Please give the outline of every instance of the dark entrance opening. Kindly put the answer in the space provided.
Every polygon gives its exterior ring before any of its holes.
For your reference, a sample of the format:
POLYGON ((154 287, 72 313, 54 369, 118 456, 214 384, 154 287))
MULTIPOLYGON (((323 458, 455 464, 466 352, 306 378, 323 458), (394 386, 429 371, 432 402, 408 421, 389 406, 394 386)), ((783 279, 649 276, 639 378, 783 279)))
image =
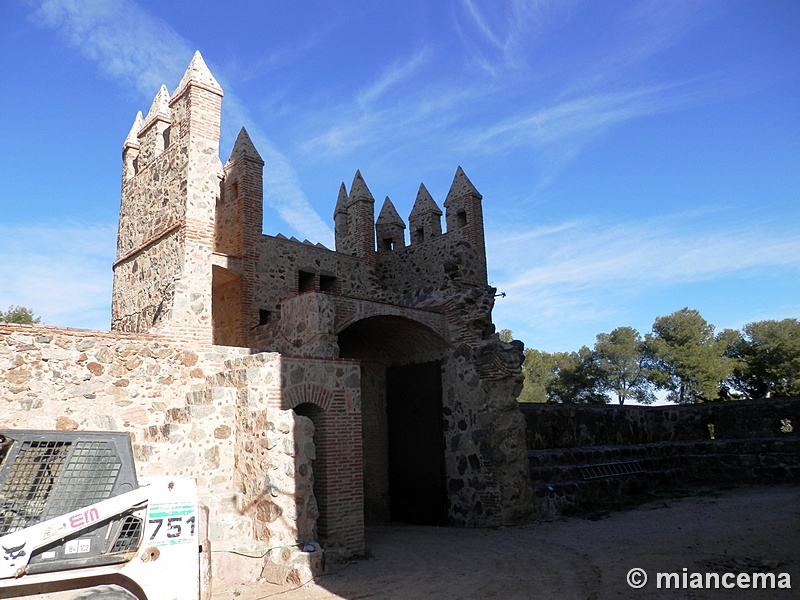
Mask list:
POLYGON ((447 512, 445 482, 440 361, 400 366, 387 367, 387 396, 390 514, 392 520, 408 523, 427 525, 445 525, 447 512))
MULTIPOLYGON (((434 498, 446 507, 445 492, 422 490, 415 474, 410 486, 401 476, 390 488, 390 428, 395 426, 395 474, 402 474, 405 468, 413 469, 420 464, 437 464, 444 471, 444 454, 441 358, 446 347, 446 341, 433 330, 418 322, 403 317, 383 315, 369 317, 356 321, 338 333, 340 357, 359 359, 361 369, 361 406, 364 485, 364 517, 367 524, 386 523, 396 519, 420 524, 415 503, 423 503, 423 497, 434 498), (425 398, 425 413, 416 414, 410 409, 404 411, 402 407, 409 404, 408 397, 425 398), (391 498, 395 492, 401 496, 411 493, 413 498, 405 501, 407 508, 403 516, 404 500, 391 498), (417 440, 425 429, 430 443, 422 447, 417 440), (422 396, 405 387, 414 383, 422 387, 422 396), (394 396, 393 410, 388 407, 390 394, 394 396), (417 427, 413 420, 420 420, 427 424, 417 427), (390 386, 387 377, 399 383, 390 386), (399 415, 390 415, 395 408, 399 415), (438 433, 430 434, 431 427, 438 433)), ((431 481, 441 481, 442 489, 446 489, 445 475, 431 475, 431 481)), ((444 518, 437 516, 431 523, 444 524, 444 518)), ((429 512, 438 515, 445 509, 435 508, 429 512)))

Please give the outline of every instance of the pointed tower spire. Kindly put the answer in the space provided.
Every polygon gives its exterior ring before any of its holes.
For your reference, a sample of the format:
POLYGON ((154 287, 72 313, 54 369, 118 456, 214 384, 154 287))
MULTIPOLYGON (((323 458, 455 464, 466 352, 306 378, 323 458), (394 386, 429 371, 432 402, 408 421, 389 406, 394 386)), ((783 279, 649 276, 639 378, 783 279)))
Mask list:
POLYGON ((390 252, 394 250, 405 246, 405 239, 404 232, 406 225, 395 208, 388 195, 384 201, 375 226, 378 243, 378 253, 390 252))
POLYGON ((244 158, 259 162, 263 165, 264 162, 254 145, 248 133, 244 127, 242 127, 233 146, 228 162, 232 162, 244 158))
POLYGON ((341 213, 346 213, 349 198, 346 189, 344 182, 342 182, 339 191, 335 207, 334 214, 334 219, 336 219, 336 216, 341 213))
POLYGON ((140 151, 138 159, 139 168, 144 166, 162 154, 169 144, 169 132, 172 120, 172 112, 169 105, 170 97, 166 86, 162 84, 154 99, 138 133, 138 137, 140 144, 140 151))
POLYGON ((191 60, 183 77, 177 87, 173 96, 177 96, 190 84, 199 86, 216 93, 221 96, 225 93, 208 68, 200 52, 196 51, 191 60))
POLYGON ((171 120, 171 112, 169 105, 170 96, 166 86, 162 85, 157 93, 145 118, 144 119, 143 130, 151 126, 154 121, 159 119, 169 123, 171 120))
POLYGON ((423 183, 421 183, 413 206, 409 218, 409 223, 411 234, 411 245, 418 244, 437 236, 441 235, 442 231, 441 222, 441 217, 443 213, 434 200, 423 183))
POLYGON ((388 196, 386 196, 377 220, 376 224, 393 225, 398 225, 405 229, 405 223, 399 214, 388 196))
POLYGON ((133 124, 123 144, 122 159, 123 157, 123 181, 131 178, 137 173, 137 159, 139 154, 140 146, 138 135, 142 128, 143 122, 142 112, 138 111, 133 124))
POLYGON ((352 183, 349 197, 351 201, 364 200, 374 203, 374 199, 363 178, 359 170, 357 170, 352 183))
POLYGON ((452 183, 444 204, 446 208, 449 201, 453 199, 471 196, 480 200, 482 196, 477 190, 459 165, 456 172, 452 183))
POLYGON ((374 199, 359 170, 357 169, 351 186, 349 196, 343 196, 346 191, 343 183, 340 189, 334 214, 335 224, 336 251, 362 258, 370 267, 375 265, 375 232, 374 199))
POLYGON ((334 218, 335 248, 337 252, 350 254, 352 250, 352 244, 350 236, 350 230, 349 199, 344 182, 341 182, 333 216, 334 218))
POLYGON ((138 149, 140 145, 138 138, 138 134, 142 127, 143 123, 143 115, 141 111, 138 111, 133 124, 127 136, 123 145, 123 150, 127 148, 134 148, 138 149))
POLYGON ((440 217, 443 213, 436 203, 423 183, 420 183, 419 189, 413 206, 410 214, 410 218, 422 215, 429 212, 437 213, 440 217))

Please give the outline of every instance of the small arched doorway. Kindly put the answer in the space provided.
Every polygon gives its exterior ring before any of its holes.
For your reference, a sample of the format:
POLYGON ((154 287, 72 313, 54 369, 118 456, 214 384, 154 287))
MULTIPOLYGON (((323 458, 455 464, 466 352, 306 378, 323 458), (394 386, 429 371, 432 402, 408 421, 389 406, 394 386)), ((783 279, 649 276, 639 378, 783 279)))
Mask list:
MULTIPOLYGON (((298 531, 301 540, 326 539, 328 535, 328 506, 327 487, 328 481, 327 452, 317 452, 317 447, 325 443, 326 439, 327 420, 323 408, 311 403, 302 403, 294 407, 294 412, 297 416, 309 419, 313 425, 313 434, 309 437, 301 427, 296 426, 294 443, 298 445, 312 443, 313 451, 306 450, 300 454, 309 461, 295 465, 296 492, 299 499, 309 497, 309 492, 313 495, 316 512, 313 519, 307 519, 306 523, 313 522, 317 527, 311 527, 309 531, 298 531), (311 485, 311 490, 303 489, 302 485, 311 485)), ((298 506, 298 514, 307 507, 298 506)))
POLYGON ((367 524, 394 521, 421 524, 445 525, 447 507, 445 479, 441 370, 441 360, 447 343, 431 329, 411 319, 395 316, 376 316, 360 320, 350 325, 337 335, 341 358, 357 358, 361 363, 361 397, 364 474, 364 517, 367 524))

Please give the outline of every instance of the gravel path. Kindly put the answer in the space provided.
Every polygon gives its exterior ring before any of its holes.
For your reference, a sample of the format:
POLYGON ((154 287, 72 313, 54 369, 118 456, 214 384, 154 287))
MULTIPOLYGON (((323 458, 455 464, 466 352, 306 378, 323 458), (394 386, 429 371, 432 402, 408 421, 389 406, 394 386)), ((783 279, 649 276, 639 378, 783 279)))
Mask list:
POLYGON ((314 600, 327 598, 356 599, 533 599, 604 600, 628 598, 711 599, 719 598, 778 599, 800 598, 800 485, 745 486, 722 490, 687 490, 687 494, 662 495, 635 509, 496 529, 459 529, 394 525, 368 528, 368 558, 331 568, 329 574, 294 590, 265 583, 244 584, 225 590, 215 590, 214 600, 314 600), (792 589, 657 589, 657 572, 683 574, 684 567, 688 573, 764 572, 775 574, 775 581, 787 581, 778 574, 788 573, 792 589), (642 589, 632 589, 625 578, 633 567, 644 569, 650 580, 642 589))

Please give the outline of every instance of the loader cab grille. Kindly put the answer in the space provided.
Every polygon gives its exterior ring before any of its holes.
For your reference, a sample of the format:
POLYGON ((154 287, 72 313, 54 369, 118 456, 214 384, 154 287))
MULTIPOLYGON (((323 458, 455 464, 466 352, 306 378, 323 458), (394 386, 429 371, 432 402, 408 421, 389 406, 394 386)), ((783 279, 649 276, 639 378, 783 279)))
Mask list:
MULTIPOLYGON (((130 439, 127 433, 101 432, 24 431, 0 430, 0 536, 22 529, 138 488, 130 439)), ((55 540, 53 544, 42 548, 30 558, 28 573, 43 572, 94 564, 108 564, 123 560, 122 555, 138 546, 141 540, 143 526, 141 518, 129 513, 99 522, 97 526, 82 530, 74 536, 55 540)))
POLYGON ((128 462, 126 472, 120 477, 126 457, 125 447, 130 453, 130 443, 127 434, 101 433, 21 432, 0 432, 7 448, 0 472, 0 535, 33 525, 39 522, 97 502, 137 487, 132 455, 128 462))

